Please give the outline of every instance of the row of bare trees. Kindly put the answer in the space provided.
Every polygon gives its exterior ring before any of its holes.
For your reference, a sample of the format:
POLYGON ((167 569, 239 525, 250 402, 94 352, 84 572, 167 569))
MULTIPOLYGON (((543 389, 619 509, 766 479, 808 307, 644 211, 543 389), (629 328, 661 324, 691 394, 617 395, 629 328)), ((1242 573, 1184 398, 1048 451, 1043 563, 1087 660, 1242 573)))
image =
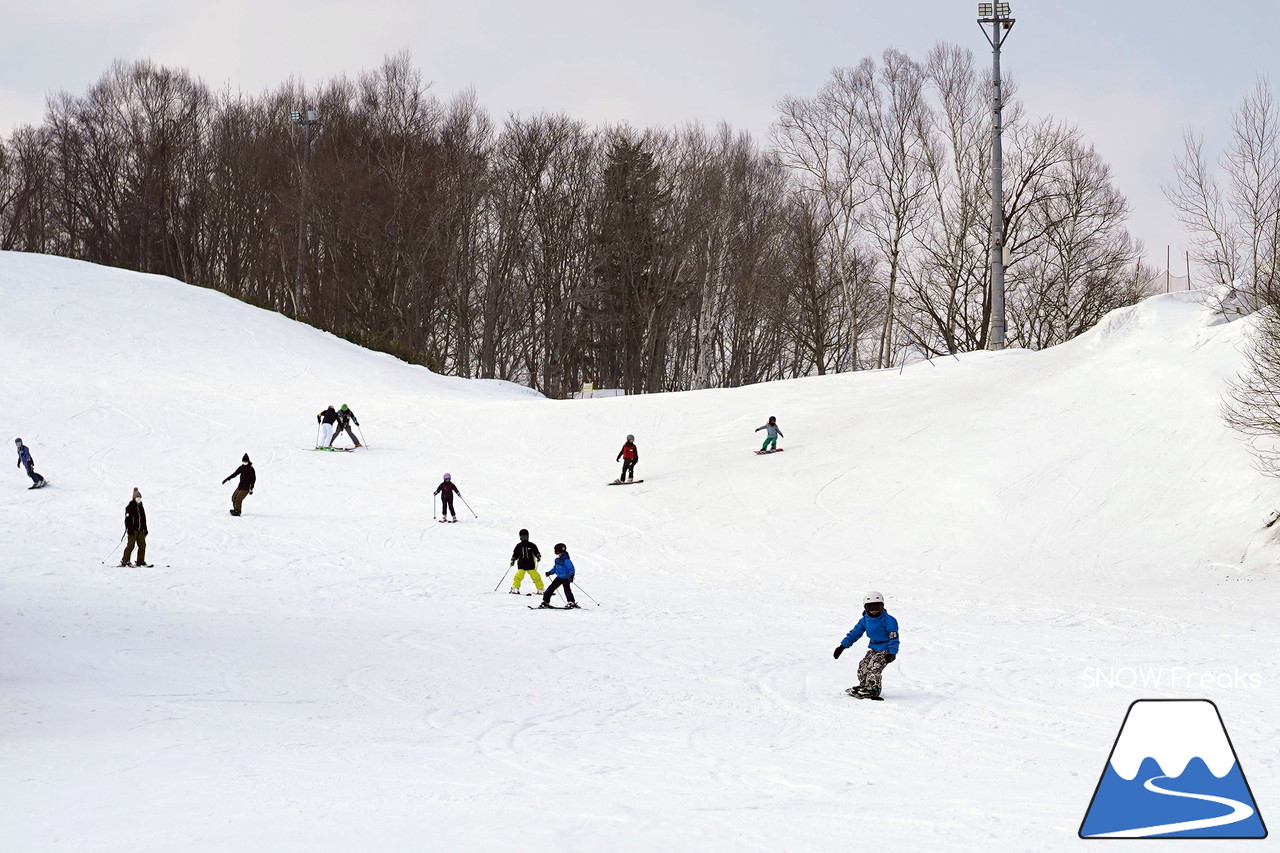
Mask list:
POLYGON ((1220 284, 1225 303, 1237 311, 1254 312, 1254 330, 1247 351, 1247 368, 1233 385, 1223 411, 1228 423, 1253 439, 1253 447, 1263 471, 1280 477, 1280 109, 1268 80, 1262 78, 1232 111, 1224 154, 1212 163, 1206 154, 1203 135, 1189 130, 1184 137, 1182 153, 1175 161, 1175 182, 1165 192, 1194 241, 1196 262, 1213 283, 1220 284))
MULTIPOLYGON (((727 127, 640 131, 626 126, 594 128, 562 115, 511 116, 499 126, 470 94, 439 99, 403 54, 370 72, 307 90, 295 82, 256 97, 212 90, 186 73, 145 62, 118 63, 83 96, 52 96, 42 125, 18 128, 0 147, 0 247, 61 255, 173 277, 216 289, 445 373, 515 380, 559 397, 586 380, 635 392, 734 385, 809 374, 888 366, 909 347, 936 354, 985 347, 990 309, 985 250, 988 220, 987 87, 968 51, 941 44, 920 62, 896 51, 835 72, 816 96, 783 100, 770 149, 727 127), (314 108, 321 117, 310 146, 288 116, 298 108, 314 108)), ((1104 163, 1075 130, 1048 119, 1029 121, 1011 95, 1007 113, 1010 343, 1041 348, 1077 335, 1110 309, 1137 299, 1137 248, 1123 225, 1128 210, 1104 163)))

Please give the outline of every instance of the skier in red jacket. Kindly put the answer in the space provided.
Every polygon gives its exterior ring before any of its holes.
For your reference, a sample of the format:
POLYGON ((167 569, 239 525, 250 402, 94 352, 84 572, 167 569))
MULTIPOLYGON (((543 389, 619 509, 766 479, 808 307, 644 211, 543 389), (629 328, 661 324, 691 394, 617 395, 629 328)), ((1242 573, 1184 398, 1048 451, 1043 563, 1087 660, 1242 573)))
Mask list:
POLYGON ((629 434, 615 461, 622 460, 622 472, 616 483, 628 482, 634 481, 634 469, 639 459, 638 448, 634 442, 635 436, 629 434))

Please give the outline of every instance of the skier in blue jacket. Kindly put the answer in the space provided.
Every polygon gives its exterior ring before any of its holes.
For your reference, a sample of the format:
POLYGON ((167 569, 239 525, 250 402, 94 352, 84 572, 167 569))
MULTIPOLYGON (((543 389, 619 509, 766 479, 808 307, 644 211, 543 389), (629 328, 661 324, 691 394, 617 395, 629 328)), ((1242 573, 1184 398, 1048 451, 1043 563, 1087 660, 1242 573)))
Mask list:
POLYGON ((776 416, 770 416, 768 422, 754 431, 758 432, 765 429, 766 437, 758 453, 773 452, 777 450, 777 441, 778 437, 785 437, 781 432, 776 421, 776 416))
POLYGON ((34 471, 34 463, 29 449, 23 442, 21 438, 15 438, 15 445, 17 449, 19 467, 25 467, 26 473, 31 479, 33 484, 28 488, 35 489, 45 484, 45 480, 41 475, 34 471))
POLYGON ((571 586, 572 581, 575 575, 575 569, 566 547, 563 543, 556 543, 553 549, 556 555, 553 568, 547 572, 548 576, 554 577, 553 582, 544 590, 542 601, 538 608, 551 608, 550 598, 558 588, 563 587, 567 602, 566 609, 573 609, 578 608, 571 586))
POLYGON ((897 620, 885 611, 883 594, 872 590, 864 596, 864 613, 859 621, 834 650, 833 657, 838 659, 845 649, 849 648, 865 634, 869 641, 869 648, 858 668, 859 685, 848 688, 845 692, 857 698, 880 699, 883 669, 895 660, 899 649, 899 630, 897 620))

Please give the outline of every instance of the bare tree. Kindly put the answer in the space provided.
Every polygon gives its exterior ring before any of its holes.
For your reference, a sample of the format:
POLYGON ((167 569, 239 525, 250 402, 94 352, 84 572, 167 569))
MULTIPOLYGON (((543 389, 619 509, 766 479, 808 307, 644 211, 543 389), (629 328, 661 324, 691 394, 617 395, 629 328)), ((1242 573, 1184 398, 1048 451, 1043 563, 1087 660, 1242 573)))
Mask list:
POLYGON ((1280 111, 1267 80, 1261 78, 1234 112, 1230 123, 1231 139, 1220 166, 1227 187, 1223 189, 1207 160, 1202 137, 1189 130, 1185 135, 1182 155, 1175 160, 1176 183, 1165 191, 1181 222, 1194 237, 1196 262, 1217 282, 1237 289, 1239 295, 1249 307, 1280 304, 1280 155, 1280 111))

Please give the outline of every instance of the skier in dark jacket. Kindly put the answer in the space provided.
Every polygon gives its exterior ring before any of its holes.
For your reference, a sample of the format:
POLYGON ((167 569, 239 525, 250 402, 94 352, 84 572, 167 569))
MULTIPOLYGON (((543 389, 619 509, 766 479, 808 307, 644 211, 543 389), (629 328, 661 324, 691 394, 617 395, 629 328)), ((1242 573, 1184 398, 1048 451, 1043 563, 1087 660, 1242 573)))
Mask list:
POLYGON ((638 448, 634 442, 635 436, 628 434, 625 442, 614 461, 622 460, 622 470, 619 478, 616 483, 634 480, 634 469, 639 460, 638 448))
POLYGON ((318 447, 331 446, 334 435, 334 426, 338 419, 338 414, 332 405, 329 406, 317 415, 317 423, 321 425, 322 431, 318 447))
POLYGON ((845 692, 857 698, 880 699, 883 670, 896 659, 899 648, 899 630, 897 620, 885 611, 883 595, 872 590, 864 598, 864 613, 860 620, 835 649, 833 655, 836 659, 865 633, 869 641, 869 648, 858 668, 859 685, 848 688, 845 692))
POLYGON ((130 558, 135 544, 138 549, 137 563, 133 564, 139 567, 148 567, 152 565, 145 562, 146 539, 148 532, 147 521, 140 491, 136 486, 133 490, 133 498, 125 507, 125 528, 128 539, 120 564, 121 568, 130 566, 130 558))
POLYGON ((526 574, 531 576, 536 588, 541 593, 544 589, 544 584, 537 568, 541 555, 537 546, 529 540, 529 531, 522 528, 519 532, 520 541, 513 550, 510 566, 519 566, 513 578, 513 584, 509 592, 513 594, 520 594, 520 588, 526 574))
POLYGON ((777 437, 785 437, 777 425, 775 416, 770 416, 767 424, 757 428, 756 431, 766 430, 766 438, 759 452, 770 452, 771 444, 773 452, 777 450, 777 437))
POLYGON ((344 402, 336 413, 337 417, 337 422, 333 437, 329 440, 329 446, 332 446, 334 440, 344 431, 349 435, 353 442, 355 447, 361 447, 362 445, 351 429, 352 422, 359 427, 359 422, 352 411, 344 402))
POLYGON ((455 493, 460 495, 460 489, 452 482, 450 473, 444 473, 442 482, 437 488, 433 494, 437 494, 441 495, 441 522, 446 521, 445 514, 446 511, 452 515, 452 521, 456 523, 457 519, 456 512, 454 508, 453 497, 455 493))
POLYGON ((542 601, 538 608, 551 608, 550 599, 557 589, 563 587, 564 593, 567 600, 566 609, 574 609, 578 608, 571 586, 576 572, 566 547, 563 543, 557 543, 553 549, 556 555, 554 566, 547 574, 555 578, 551 584, 544 590, 542 601))
POLYGON ((240 477, 237 488, 233 493, 231 515, 236 516, 241 516, 242 502, 246 496, 252 494, 256 481, 256 473, 247 453, 242 456, 242 465, 222 481, 223 485, 235 477, 240 477))
POLYGON ((32 479, 32 485, 28 489, 35 489, 45 485, 45 480, 41 475, 34 471, 34 463, 29 449, 23 442, 21 438, 15 438, 15 445, 17 449, 18 460, 17 467, 24 467, 27 474, 32 479))

